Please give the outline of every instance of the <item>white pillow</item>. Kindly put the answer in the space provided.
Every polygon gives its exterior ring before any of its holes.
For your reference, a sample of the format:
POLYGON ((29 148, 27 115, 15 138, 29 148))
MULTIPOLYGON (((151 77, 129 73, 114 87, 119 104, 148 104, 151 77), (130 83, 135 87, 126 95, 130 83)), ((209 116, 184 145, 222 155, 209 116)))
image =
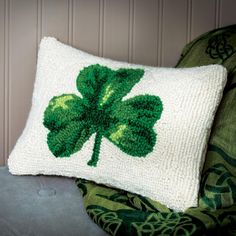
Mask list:
POLYGON ((179 69, 169 68, 159 68, 130 64, 97 57, 73 48, 59 42, 54 38, 47 37, 43 39, 40 45, 35 86, 33 95, 32 106, 26 127, 17 142, 9 158, 8 164, 10 172, 17 175, 35 175, 39 174, 78 177, 109 185, 149 197, 160 202, 175 210, 182 211, 189 207, 196 207, 197 203, 200 177, 210 130, 216 110, 222 96, 222 92, 226 82, 226 71, 222 66, 214 65, 192 68, 179 69))

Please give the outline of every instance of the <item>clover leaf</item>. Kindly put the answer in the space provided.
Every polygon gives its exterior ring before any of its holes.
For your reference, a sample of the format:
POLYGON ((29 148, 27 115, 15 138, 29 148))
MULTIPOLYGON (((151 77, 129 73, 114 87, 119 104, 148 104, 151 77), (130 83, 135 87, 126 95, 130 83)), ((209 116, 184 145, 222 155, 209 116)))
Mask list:
POLYGON ((140 69, 123 69, 113 70, 107 67, 96 64, 84 68, 79 74, 77 78, 77 88, 80 93, 82 98, 74 94, 63 94, 52 98, 44 113, 44 126, 50 130, 47 137, 48 146, 51 152, 57 157, 67 157, 79 151, 92 134, 96 133, 92 156, 90 160, 87 164, 95 167, 99 159, 99 155, 102 138, 105 137, 124 152, 135 157, 144 157, 153 150, 156 140, 156 134, 153 129, 153 126, 160 117, 163 109, 161 100, 158 96, 146 95, 141 95, 122 101, 123 97, 128 94, 136 83, 138 83, 144 74, 144 70, 140 69))

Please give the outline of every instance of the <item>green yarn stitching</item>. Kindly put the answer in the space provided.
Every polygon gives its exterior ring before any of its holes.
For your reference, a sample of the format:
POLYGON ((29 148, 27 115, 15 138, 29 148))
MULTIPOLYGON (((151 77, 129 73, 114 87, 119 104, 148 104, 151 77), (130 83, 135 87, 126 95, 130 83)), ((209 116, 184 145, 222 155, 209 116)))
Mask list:
POLYGON ((154 124, 160 119, 163 108, 161 100, 158 96, 145 95, 141 95, 122 101, 123 97, 128 94, 136 83, 138 83, 144 74, 144 70, 140 69, 125 69, 111 70, 110 68, 96 64, 84 68, 79 74, 77 78, 77 88, 83 98, 81 98, 74 94, 64 94, 52 98, 44 113, 44 126, 50 130, 47 137, 48 147, 55 157, 67 157, 79 151, 92 134, 96 133, 95 142, 91 159, 87 164, 95 167, 99 159, 99 155, 102 138, 106 138, 118 147, 124 152, 132 156, 139 157, 144 157, 153 150, 156 140, 156 134, 153 129, 154 124))

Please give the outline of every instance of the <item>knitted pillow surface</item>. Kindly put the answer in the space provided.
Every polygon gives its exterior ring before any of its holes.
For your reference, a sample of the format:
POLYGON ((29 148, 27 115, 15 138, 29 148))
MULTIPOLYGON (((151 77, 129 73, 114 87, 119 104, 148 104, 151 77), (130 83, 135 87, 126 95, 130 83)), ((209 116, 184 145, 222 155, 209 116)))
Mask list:
POLYGON ((219 65, 212 65, 185 69, 159 68, 130 64, 97 57, 83 52, 61 43, 51 37, 42 39, 39 52, 36 78, 31 109, 27 123, 22 135, 18 140, 9 158, 8 164, 10 172, 17 175, 35 175, 40 174, 78 177, 112 186, 145 196, 158 201, 175 210, 182 211, 192 206, 197 206, 199 185, 207 143, 215 112, 220 102, 226 81, 226 69, 219 65))

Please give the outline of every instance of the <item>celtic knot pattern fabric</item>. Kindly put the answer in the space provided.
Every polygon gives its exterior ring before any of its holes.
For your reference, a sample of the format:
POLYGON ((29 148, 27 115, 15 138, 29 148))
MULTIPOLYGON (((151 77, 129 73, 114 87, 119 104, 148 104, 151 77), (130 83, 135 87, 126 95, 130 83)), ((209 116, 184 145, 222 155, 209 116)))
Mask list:
POLYGON ((221 59, 221 63, 222 63, 234 53, 235 51, 234 47, 228 42, 228 39, 236 32, 233 30, 231 31, 223 32, 214 36, 213 36, 209 39, 207 48, 206 49, 206 53, 213 59, 221 59))
POLYGON ((145 235, 151 236, 162 235, 190 236, 207 235, 235 235, 236 208, 235 204, 228 208, 211 211, 201 207, 188 209, 184 212, 175 212, 158 202, 138 195, 100 185, 81 179, 77 179, 76 183, 83 193, 86 211, 93 221, 106 231, 110 235, 122 236, 145 235))

